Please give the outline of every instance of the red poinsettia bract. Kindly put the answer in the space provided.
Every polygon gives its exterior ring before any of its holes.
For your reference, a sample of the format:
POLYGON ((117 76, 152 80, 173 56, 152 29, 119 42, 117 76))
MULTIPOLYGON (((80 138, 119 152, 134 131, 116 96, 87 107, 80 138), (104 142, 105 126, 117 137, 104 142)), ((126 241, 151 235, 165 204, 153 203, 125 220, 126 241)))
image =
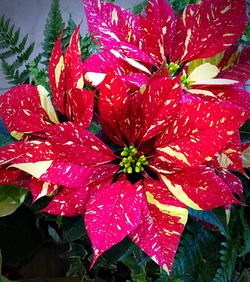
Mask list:
POLYGON ((153 78, 145 88, 132 94, 126 84, 118 77, 112 74, 107 76, 100 90, 98 105, 100 122, 114 152, 100 140, 77 123, 68 122, 50 127, 47 141, 26 141, 10 144, 0 152, 3 163, 22 170, 41 181, 62 186, 45 211, 55 214, 74 215, 83 213, 86 228, 93 245, 94 253, 94 262, 105 251, 128 235, 131 239, 160 265, 170 271, 173 261, 188 214, 188 206, 197 209, 210 209, 238 202, 234 197, 230 188, 216 173, 214 169, 206 164, 227 142, 245 120, 245 113, 225 101, 222 108, 221 102, 216 103, 194 98, 182 93, 178 78, 153 78), (22 154, 16 154, 21 150, 22 154))
MULTIPOLYGON (((204 75, 206 68, 213 72, 205 84, 195 80, 198 72, 190 74, 191 80, 183 76, 188 61, 212 56, 226 49, 240 37, 246 22, 244 1, 204 0, 198 4, 189 6, 175 18, 172 8, 164 0, 153 0, 148 3, 145 16, 137 16, 114 5, 93 0, 85 0, 85 4, 91 31, 102 45, 104 52, 91 56, 83 66, 85 78, 99 86, 97 113, 102 130, 97 137, 88 131, 93 111, 93 94, 84 89, 79 43, 79 26, 75 31, 68 47, 63 55, 59 37, 52 52, 49 68, 49 76, 53 99, 49 98, 43 88, 30 85, 22 85, 11 90, 0 99, 1 115, 6 126, 21 141, 10 144, 0 149, 0 183, 20 183, 31 190, 35 200, 44 195, 53 194, 52 201, 43 211, 53 214, 71 216, 82 215, 94 250, 93 264, 101 254, 127 236, 168 272, 171 268, 180 238, 188 217, 188 207, 200 210, 239 203, 232 193, 242 195, 242 186, 227 169, 242 169, 239 157, 240 151, 238 129, 249 116, 249 97, 244 105, 239 97, 247 97, 246 92, 240 88, 237 81, 229 82, 230 86, 224 87, 225 80, 212 81, 218 69, 209 65, 201 66, 204 75), (58 112, 62 114, 67 122, 59 123, 58 112)), ((228 75, 225 70, 224 76, 231 79, 238 70, 234 70, 228 75)))
POLYGON ((124 79, 133 80, 134 76, 140 76, 140 80, 144 80, 150 75, 163 64, 167 64, 169 72, 173 74, 189 62, 197 59, 208 58, 213 56, 227 49, 238 40, 244 31, 247 21, 245 0, 221 0, 217 1, 209 0, 203 0, 196 4, 188 5, 184 10, 182 14, 179 11, 176 17, 171 7, 165 0, 152 0, 148 2, 145 11, 145 15, 136 15, 131 12, 124 10, 116 5, 96 0, 83 0, 87 17, 90 32, 104 51, 89 58, 83 65, 86 78, 95 85, 99 84, 103 79, 110 67, 109 62, 116 68, 116 73, 124 75, 124 79), (102 59, 105 57, 109 57, 108 61, 102 59))
POLYGON ((81 68, 81 57, 79 41, 79 32, 80 26, 78 26, 72 35, 70 43, 66 50, 65 55, 63 55, 61 47, 61 36, 59 36, 52 52, 49 64, 49 77, 53 98, 51 98, 47 90, 42 85, 36 86, 30 84, 20 85, 13 88, 3 95, 0 96, 0 114, 6 127, 17 140, 28 138, 35 133, 40 133, 54 125, 59 123, 58 112, 65 117, 64 119, 81 123, 86 129, 90 124, 93 113, 94 97, 94 93, 84 89, 84 85, 83 76, 81 68))

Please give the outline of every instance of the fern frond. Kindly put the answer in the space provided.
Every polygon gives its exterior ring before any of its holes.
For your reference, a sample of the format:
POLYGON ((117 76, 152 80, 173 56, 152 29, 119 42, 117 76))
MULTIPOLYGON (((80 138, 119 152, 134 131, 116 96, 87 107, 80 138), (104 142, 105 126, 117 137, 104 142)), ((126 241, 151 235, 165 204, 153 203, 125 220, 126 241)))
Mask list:
MULTIPOLYGON (((98 47, 92 39, 89 34, 87 34, 83 37, 80 36, 80 45, 82 57, 83 62, 84 61, 92 54, 97 52, 97 47, 98 47)), ((64 32, 62 42, 63 47, 64 51, 69 44, 70 39, 77 25, 72 18, 71 14, 67 23, 67 26, 64 32)))
POLYGON ((24 50, 28 37, 28 35, 25 35, 19 44, 17 48, 22 52, 24 50))
POLYGON ((87 34, 82 38, 81 37, 80 42, 81 50, 82 60, 84 61, 92 54, 96 53, 98 49, 98 45, 95 42, 90 36, 91 35, 87 34))
POLYGON ((11 47, 10 49, 5 52, 2 52, 0 55, 0 59, 6 59, 11 57, 15 54, 15 50, 11 47))
POLYGON ((70 13, 69 18, 67 24, 67 26, 64 31, 63 33, 62 44, 63 51, 65 51, 68 45, 69 45, 70 39, 74 31, 77 26, 77 25, 74 21, 71 14, 70 13))
POLYGON ((6 79, 9 83, 15 85, 24 83, 28 82, 29 75, 29 71, 26 69, 22 70, 18 69, 28 62, 32 53, 34 49, 34 42, 27 46, 26 46, 28 35, 26 35, 22 38, 20 38, 20 30, 19 28, 15 30, 15 26, 10 24, 10 19, 6 19, 3 15, 0 20, 0 52, 1 66, 6 79), (13 62, 9 63, 8 59, 9 59, 13 62))
POLYGON ((189 4, 193 4, 199 1, 197 0, 167 0, 169 3, 173 8, 175 12, 179 11, 180 9, 181 11, 185 9, 185 7, 189 4))
POLYGON ((236 242, 230 241, 229 242, 225 242, 221 243, 221 244, 223 248, 220 252, 220 266, 217 270, 213 280, 211 281, 214 282, 230 282, 232 278, 234 270, 236 265, 237 259, 237 249, 235 243, 236 242))
POLYGON ((172 272, 173 278, 178 278, 182 279, 186 282, 211 282, 218 265, 219 259, 219 232, 212 232, 208 230, 199 224, 191 220, 188 224, 182 237, 174 263, 172 272))
POLYGON ((63 20, 61 15, 60 6, 60 1, 58 0, 53 0, 46 22, 43 34, 44 34, 44 39, 42 45, 43 51, 43 55, 45 59, 44 63, 47 65, 54 45, 63 27, 63 20))
POLYGON ((242 237, 244 243, 243 244, 240 254, 240 256, 244 256, 250 252, 250 226, 249 222, 248 222, 244 212, 246 210, 243 208, 241 208, 240 213, 241 223, 243 228, 243 232, 241 232, 243 239, 242 237))
POLYGON ((41 63, 40 62, 42 57, 42 54, 39 54, 39 55, 35 57, 35 59, 31 62, 29 64, 30 79, 32 84, 37 85, 41 85, 45 87, 48 91, 50 88, 47 72, 45 68, 42 69, 37 66, 41 63))
POLYGON ((150 0, 144 0, 143 2, 135 6, 130 9, 133 13, 137 14, 137 15, 145 9, 149 1, 150 0))
POLYGON ((20 72, 19 70, 15 68, 12 64, 9 64, 4 60, 1 61, 2 70, 4 74, 7 81, 12 85, 17 85, 30 82, 29 81, 29 76, 30 74, 28 70, 26 69, 20 72))
POLYGON ((14 25, 10 26, 10 19, 6 19, 3 15, 0 20, 0 49, 6 49, 8 50, 1 51, 0 54, 0 58, 6 59, 7 57, 14 56, 18 54, 20 57, 24 56, 30 52, 30 55, 33 50, 34 48, 34 42, 32 43, 25 49, 27 41, 28 35, 25 35, 23 39, 20 39, 20 29, 14 30, 15 29, 14 25), (32 49, 31 53, 30 51, 32 49))

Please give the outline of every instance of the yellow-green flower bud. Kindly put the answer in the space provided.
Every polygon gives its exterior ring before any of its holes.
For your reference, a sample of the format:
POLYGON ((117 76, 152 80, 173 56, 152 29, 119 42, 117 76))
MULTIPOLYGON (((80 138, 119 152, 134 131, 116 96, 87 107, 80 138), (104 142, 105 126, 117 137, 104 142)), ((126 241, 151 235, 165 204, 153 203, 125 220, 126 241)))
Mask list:
POLYGON ((137 166, 135 168, 135 172, 138 173, 141 171, 141 167, 137 166))
POLYGON ((132 155, 136 155, 138 151, 137 150, 136 148, 132 148, 134 149, 130 149, 132 150, 130 151, 132 155))
POLYGON ((174 76, 176 72, 179 68, 179 65, 175 63, 170 63, 168 66, 168 71, 170 76, 174 76))
POLYGON ((121 152, 121 156, 123 157, 128 156, 128 151, 124 150, 121 152))
POLYGON ((127 158, 122 158, 122 162, 125 163, 127 163, 128 162, 127 158))
POLYGON ((127 173, 130 174, 134 171, 133 170, 132 167, 128 167, 127 169, 127 173))
POLYGON ((131 155, 127 157, 127 161, 130 162, 131 162, 133 158, 132 157, 131 155))
POLYGON ((142 171, 144 171, 144 167, 142 166, 148 165, 148 162, 145 156, 143 155, 142 154, 139 158, 135 155, 137 155, 138 151, 134 146, 135 145, 131 145, 128 147, 124 147, 124 148, 120 155, 123 157, 121 163, 120 161, 120 166, 123 167, 123 171, 126 173, 131 174, 134 172, 139 173, 142 171))

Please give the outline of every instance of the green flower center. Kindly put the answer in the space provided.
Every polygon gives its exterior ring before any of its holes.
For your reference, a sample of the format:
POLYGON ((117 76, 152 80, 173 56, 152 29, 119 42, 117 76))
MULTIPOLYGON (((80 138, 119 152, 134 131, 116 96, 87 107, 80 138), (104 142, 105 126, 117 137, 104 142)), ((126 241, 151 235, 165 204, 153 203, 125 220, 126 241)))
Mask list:
POLYGON ((122 160, 119 165, 122 167, 124 172, 130 174, 134 173, 133 172, 139 173, 143 171, 144 171, 144 167, 148 165, 148 162, 145 156, 143 155, 142 155, 138 157, 138 150, 133 146, 135 145, 131 145, 128 147, 126 146, 121 153, 122 160))
POLYGON ((182 74, 181 78, 180 79, 182 86, 182 87, 187 89, 189 87, 190 83, 189 79, 187 78, 186 74, 182 74))
POLYGON ((177 71, 179 70, 180 66, 178 64, 174 63, 173 64, 172 62, 168 64, 168 71, 170 76, 173 77, 175 76, 177 71))
MULTIPOLYGON (((177 74, 181 69, 181 67, 177 64, 172 62, 167 65, 169 74, 172 78, 173 77, 177 75, 177 74)), ((180 78, 182 86, 182 87, 186 89, 189 88, 190 84, 190 82, 188 78, 187 77, 186 73, 183 70, 183 73, 180 78)))

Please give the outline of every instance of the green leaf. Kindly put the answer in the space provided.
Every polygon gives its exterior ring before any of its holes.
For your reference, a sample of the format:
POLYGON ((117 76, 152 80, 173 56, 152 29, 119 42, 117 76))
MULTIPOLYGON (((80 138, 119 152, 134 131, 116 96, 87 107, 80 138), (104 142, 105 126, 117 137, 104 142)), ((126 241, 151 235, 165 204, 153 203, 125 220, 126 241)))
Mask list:
POLYGON ((82 278, 82 281, 87 281, 89 280, 84 280, 87 270, 83 263, 83 261, 86 257, 89 254, 83 246, 83 244, 79 244, 75 243, 71 242, 73 243, 70 243, 70 248, 68 252, 67 252, 65 256, 70 264, 70 267, 67 273, 67 275, 68 277, 77 276, 82 278))
POLYGON ((67 26, 64 31, 63 33, 62 42, 62 47, 63 51, 65 51, 67 46, 69 45, 70 39, 74 31, 77 26, 73 19, 71 14, 70 13, 69 18, 67 24, 67 26))
POLYGON ((28 46, 25 51, 24 50, 20 56, 19 55, 17 59, 19 63, 26 62, 28 60, 32 53, 34 49, 35 44, 34 42, 28 46))
POLYGON ((105 264, 105 268, 107 268, 111 266, 113 264, 119 262, 117 261, 121 261, 131 254, 132 250, 134 247, 134 245, 131 240, 127 237, 124 237, 126 238, 119 243, 115 245, 114 246, 104 253, 103 257, 104 257, 106 262, 105 264))
POLYGON ((127 257, 122 259, 123 264, 125 264, 131 271, 131 277, 133 282, 146 282, 146 272, 145 267, 141 267, 138 263, 138 262, 135 257, 131 256, 127 257))
POLYGON ((181 278, 170 278, 166 271, 161 270, 160 275, 160 277, 155 281, 158 282, 184 282, 186 281, 179 279, 181 278))
POLYGON ((241 142, 249 142, 250 140, 250 120, 248 120, 248 122, 247 120, 241 128, 240 127, 240 132, 241 142))
POLYGON ((135 244, 134 246, 133 252, 130 256, 126 256, 121 259, 122 263, 126 265, 131 271, 131 277, 133 282, 146 282, 147 280, 146 266, 147 264, 150 260, 150 258, 144 254, 142 250, 140 250, 135 244))
POLYGON ((21 188, 16 186, 6 185, 0 185, 0 217, 6 216, 11 214, 16 211, 17 208, 24 202, 27 191, 27 190, 21 188))
POLYGON ((20 32, 20 28, 18 28, 15 32, 13 38, 13 43, 12 41, 13 45, 15 45, 16 46, 19 40, 20 32))
POLYGON ((82 259, 84 259, 87 255, 88 254, 83 245, 81 244, 76 243, 72 242, 69 244, 70 248, 67 252, 66 255, 67 258, 73 258, 78 257, 82 259))
POLYGON ((88 129, 89 131, 96 135, 100 132, 101 128, 102 127, 98 124, 94 122, 93 121, 88 129))
POLYGON ((84 225, 83 218, 80 216, 76 216, 78 217, 73 217, 69 218, 65 217, 62 218, 62 225, 61 223, 63 238, 66 242, 71 242, 75 240, 80 239, 84 236, 86 235, 86 231, 84 227, 84 225))
POLYGON ((0 59, 6 59, 13 56, 14 53, 12 49, 9 49, 9 50, 0 54, 0 59))
POLYGON ((221 229, 222 234, 228 238, 229 236, 227 222, 227 218, 224 206, 211 211, 195 210, 190 208, 189 211, 189 215, 194 217, 200 220, 215 226, 219 228, 220 231, 221 229))
POLYGON ((241 132, 250 133, 250 121, 248 120, 241 126, 240 131, 241 132))
MULTIPOLYGON (((48 196, 44 196, 35 201, 31 207, 31 208, 33 212, 37 212, 43 209, 51 202, 51 198, 48 196)), ((30 193, 29 195, 31 195, 30 193)))
POLYGON ((15 141, 15 139, 10 135, 8 135, 0 134, 0 148, 6 145, 15 141))

